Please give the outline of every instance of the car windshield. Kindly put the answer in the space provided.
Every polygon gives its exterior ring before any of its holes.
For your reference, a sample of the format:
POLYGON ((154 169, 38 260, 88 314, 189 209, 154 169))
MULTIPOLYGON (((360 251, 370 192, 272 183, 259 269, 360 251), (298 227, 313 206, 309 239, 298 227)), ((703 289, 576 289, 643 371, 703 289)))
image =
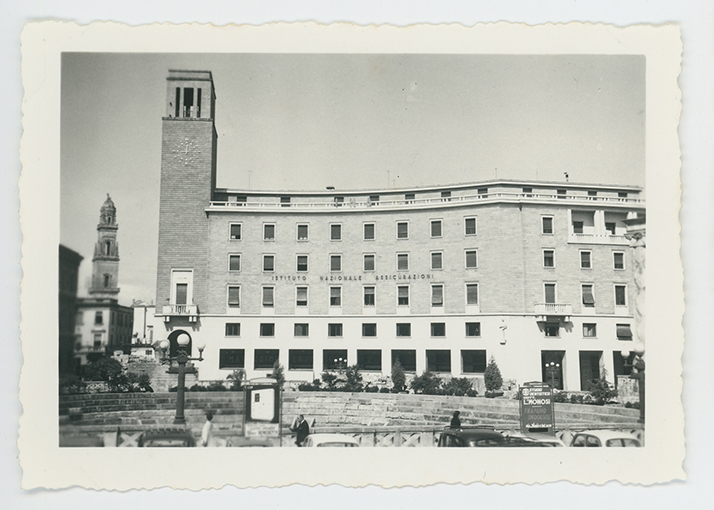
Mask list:
POLYGON ((618 438, 616 439, 611 439, 606 442, 606 447, 639 447, 640 445, 638 441, 634 439, 628 438, 618 438))

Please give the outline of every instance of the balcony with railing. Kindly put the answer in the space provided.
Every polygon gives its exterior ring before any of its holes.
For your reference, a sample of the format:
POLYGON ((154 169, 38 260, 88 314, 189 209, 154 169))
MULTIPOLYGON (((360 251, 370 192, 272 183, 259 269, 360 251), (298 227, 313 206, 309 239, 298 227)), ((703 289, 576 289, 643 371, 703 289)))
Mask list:
POLYGON ((565 321, 569 321, 572 314, 572 304, 556 303, 536 303, 534 312, 536 315, 536 320, 540 322, 546 322, 552 318, 561 319, 565 321))
POLYGON ((571 243, 607 245, 627 245, 630 243, 624 235, 608 234, 573 233, 570 232, 568 242, 571 243))
POLYGON ((170 304, 162 306, 162 313, 165 322, 170 321, 171 317, 188 317, 190 322, 196 322, 198 314, 198 307, 194 304, 189 305, 187 304, 170 304))

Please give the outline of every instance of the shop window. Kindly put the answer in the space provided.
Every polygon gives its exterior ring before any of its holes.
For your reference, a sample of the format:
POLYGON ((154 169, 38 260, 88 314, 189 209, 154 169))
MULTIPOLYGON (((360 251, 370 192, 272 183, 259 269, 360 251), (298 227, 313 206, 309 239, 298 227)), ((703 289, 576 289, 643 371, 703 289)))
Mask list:
POLYGON ((335 370, 344 369, 348 365, 347 350, 343 349, 327 349, 323 351, 323 370, 335 370))
POLYGON ((408 372, 416 372, 416 350, 391 350, 391 357, 392 365, 399 362, 403 369, 408 372))
POLYGON ((239 369, 245 368, 245 349, 219 349, 219 369, 239 369))
POLYGON ((487 365, 487 355, 486 350, 461 350, 462 372, 465 373, 476 373, 474 374, 484 373, 487 365))
POLYGON ((382 354, 381 350, 357 350, 357 365, 360 370, 369 371, 382 371, 382 354))
POLYGON ((451 350, 426 350, 427 370, 434 372, 451 372, 451 350))
POLYGON ((274 365, 279 359, 279 349, 256 349, 254 352, 254 369, 272 369, 274 365))
POLYGON ((313 351, 310 349, 291 349, 289 352, 289 370, 313 370, 313 351))

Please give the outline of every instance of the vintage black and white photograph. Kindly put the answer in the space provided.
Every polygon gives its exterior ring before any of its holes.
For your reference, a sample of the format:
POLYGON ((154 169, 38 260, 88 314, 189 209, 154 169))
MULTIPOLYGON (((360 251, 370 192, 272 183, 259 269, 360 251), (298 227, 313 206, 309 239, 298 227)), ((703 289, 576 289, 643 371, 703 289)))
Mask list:
POLYGON ((552 459, 556 449, 601 448, 619 468, 660 439, 650 433, 649 385, 659 374, 647 364, 650 344, 662 339, 647 328, 645 263, 649 181, 647 173, 648 60, 644 54, 572 53, 565 50, 550 54, 453 52, 161 52, 63 51, 59 67, 59 236, 56 443, 60 450, 110 452, 108 448, 221 448, 256 459, 275 451, 335 447, 380 450, 380 459, 414 448, 440 455, 443 448, 459 448, 463 457, 483 455, 552 459))

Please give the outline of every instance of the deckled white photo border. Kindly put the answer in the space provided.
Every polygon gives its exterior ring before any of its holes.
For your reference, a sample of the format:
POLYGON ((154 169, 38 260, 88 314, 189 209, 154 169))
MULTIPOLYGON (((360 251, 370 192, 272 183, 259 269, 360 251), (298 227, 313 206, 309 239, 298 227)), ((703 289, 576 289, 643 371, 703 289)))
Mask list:
POLYGON ((23 406, 19 443, 24 489, 78 487, 121 490, 167 486, 194 489, 221 487, 227 484, 241 487, 336 484, 351 486, 420 486, 443 482, 531 483, 561 480, 601 484, 613 479, 625 483, 653 484, 684 478, 684 416, 681 402, 683 334, 681 323, 684 307, 682 264, 679 257, 680 151, 677 133, 682 98, 676 81, 680 71, 682 45, 677 25, 616 27, 601 24, 527 25, 500 23, 465 27, 458 25, 418 25, 409 27, 299 24, 274 24, 261 26, 157 25, 131 27, 117 23, 95 23, 84 26, 61 22, 29 23, 22 34, 23 130, 21 153, 23 168, 20 184, 23 242, 22 323, 21 327, 24 361, 20 382, 20 398, 23 406), (408 53, 563 54, 638 54, 646 56, 647 336, 647 405, 646 448, 634 449, 487 449, 469 452, 430 448, 364 448, 345 452, 287 449, 187 449, 152 451, 140 449, 58 448, 57 343, 57 248, 59 244, 59 145, 61 52, 65 51, 121 52, 408 53))

